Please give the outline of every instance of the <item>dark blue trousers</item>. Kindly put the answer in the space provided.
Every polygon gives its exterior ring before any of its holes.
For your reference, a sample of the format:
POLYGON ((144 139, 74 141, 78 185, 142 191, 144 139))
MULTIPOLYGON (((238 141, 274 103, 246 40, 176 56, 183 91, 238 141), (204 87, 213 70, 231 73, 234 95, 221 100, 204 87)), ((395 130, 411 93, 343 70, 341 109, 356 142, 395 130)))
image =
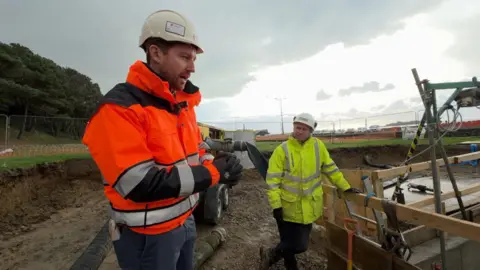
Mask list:
POLYGON ((290 222, 283 221, 279 222, 277 221, 278 228, 280 237, 280 241, 275 248, 275 252, 277 257, 283 257, 285 266, 289 269, 296 269, 297 262, 295 256, 297 254, 303 253, 308 249, 309 239, 312 228, 312 224, 302 224, 290 222))
POLYGON ((167 233, 156 235, 146 235, 137 233, 131 230, 127 227, 122 227, 120 239, 113 242, 114 248, 120 268, 124 270, 194 270, 194 254, 195 242, 197 235, 195 221, 192 214, 183 225, 167 233))

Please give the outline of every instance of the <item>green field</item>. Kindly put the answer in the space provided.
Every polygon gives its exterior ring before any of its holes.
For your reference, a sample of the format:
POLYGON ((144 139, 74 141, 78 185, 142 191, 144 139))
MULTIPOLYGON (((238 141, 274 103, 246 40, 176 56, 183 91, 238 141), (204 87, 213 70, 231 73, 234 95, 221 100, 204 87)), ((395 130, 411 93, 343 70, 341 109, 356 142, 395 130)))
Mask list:
POLYGON ((0 171, 5 170, 16 168, 24 168, 32 166, 37 164, 62 161, 70 159, 83 158, 90 158, 90 154, 59 154, 57 155, 40 156, 30 157, 18 157, 4 158, 0 159, 0 171))

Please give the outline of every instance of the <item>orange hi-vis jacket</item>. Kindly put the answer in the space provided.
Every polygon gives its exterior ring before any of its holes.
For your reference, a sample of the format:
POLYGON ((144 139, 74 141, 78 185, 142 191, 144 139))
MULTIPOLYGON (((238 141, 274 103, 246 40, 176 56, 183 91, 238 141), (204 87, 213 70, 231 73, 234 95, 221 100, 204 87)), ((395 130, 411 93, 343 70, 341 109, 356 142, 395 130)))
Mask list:
POLYGON ((143 62, 137 61, 130 68, 126 82, 118 84, 104 96, 97 110, 88 123, 82 142, 87 146, 104 179, 104 192, 111 204, 112 218, 119 224, 124 224, 140 234, 160 234, 181 226, 197 205, 199 198, 198 192, 218 183, 220 176, 218 171, 212 164, 213 156, 205 152, 206 146, 202 141, 194 109, 200 102, 201 96, 198 88, 188 81, 183 91, 177 91, 175 95, 169 90, 169 84, 158 76, 143 62))

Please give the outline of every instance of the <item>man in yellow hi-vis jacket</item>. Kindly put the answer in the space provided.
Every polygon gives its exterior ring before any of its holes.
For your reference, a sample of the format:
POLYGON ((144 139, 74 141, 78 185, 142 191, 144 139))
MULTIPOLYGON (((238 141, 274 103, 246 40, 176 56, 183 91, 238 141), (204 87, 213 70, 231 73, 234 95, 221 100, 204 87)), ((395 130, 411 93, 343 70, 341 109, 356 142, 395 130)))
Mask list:
POLYGON ((278 226, 280 237, 280 243, 272 248, 260 247, 260 269, 267 269, 283 257, 286 269, 298 269, 295 255, 306 251, 313 222, 323 215, 323 192, 321 179, 322 174, 327 176, 331 182, 344 192, 361 192, 357 189, 352 188, 331 158, 323 142, 311 136, 317 124, 311 114, 303 113, 294 117, 294 131, 287 141, 283 143, 275 149, 270 159, 266 182, 269 188, 267 192, 269 202, 273 210, 273 214, 278 226))

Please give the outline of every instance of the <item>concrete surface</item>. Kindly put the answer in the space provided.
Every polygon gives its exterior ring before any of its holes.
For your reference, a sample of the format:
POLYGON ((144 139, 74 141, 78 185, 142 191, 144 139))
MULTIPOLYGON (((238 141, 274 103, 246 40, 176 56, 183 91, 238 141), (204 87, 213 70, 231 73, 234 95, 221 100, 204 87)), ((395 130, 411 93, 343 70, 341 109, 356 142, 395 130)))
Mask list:
MULTIPOLYGON (((403 192, 405 195, 405 200, 407 204, 418 201, 428 198, 434 197, 433 193, 429 192, 425 193, 420 193, 412 191, 408 191, 408 183, 412 183, 416 184, 425 185, 430 188, 433 188, 433 182, 432 177, 420 177, 407 180, 402 184, 403 192)), ((480 175, 473 175, 468 177, 464 176, 456 176, 455 178, 458 188, 461 189, 480 182, 480 175)), ((441 190, 444 194, 453 190, 452 185, 450 180, 446 177, 440 177, 440 182, 441 190)), ((443 201, 446 203, 447 211, 451 210, 453 208, 458 207, 457 198, 451 198, 443 201)), ((474 193, 466 196, 462 196, 463 202, 470 202, 475 201, 480 198, 479 193, 474 193)), ((391 198, 392 194, 396 188, 393 187, 388 189, 384 190, 384 198, 391 198)), ((429 208, 434 206, 428 206, 423 209, 435 211, 429 208)))
MULTIPOLYGON (((446 239, 446 262, 447 269, 458 270, 476 270, 480 269, 480 256, 478 256, 478 252, 480 249, 480 243, 460 237, 451 236, 446 239)), ((437 238, 426 242, 413 248, 413 254, 409 261, 422 269, 431 270, 432 263, 437 263, 441 261, 439 239, 437 238)))

